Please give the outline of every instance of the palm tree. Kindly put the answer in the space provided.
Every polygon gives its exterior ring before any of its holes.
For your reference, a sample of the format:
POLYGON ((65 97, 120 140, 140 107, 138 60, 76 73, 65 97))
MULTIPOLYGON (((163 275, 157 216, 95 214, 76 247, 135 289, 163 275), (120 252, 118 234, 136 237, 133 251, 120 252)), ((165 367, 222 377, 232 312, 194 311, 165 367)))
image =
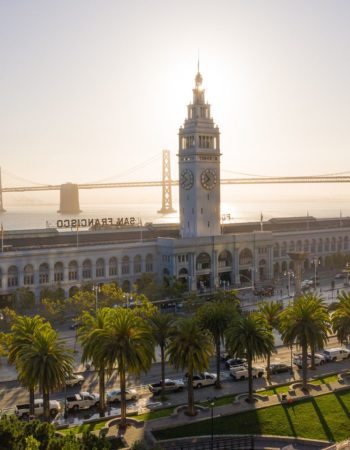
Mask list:
POLYGON ((321 313, 321 311, 324 316, 324 322, 327 327, 326 333, 324 333, 323 327, 318 328, 315 333, 314 337, 310 340, 311 361, 310 370, 316 370, 315 359, 315 351, 318 349, 323 348, 324 344, 328 341, 328 334, 330 330, 331 326, 330 318, 329 313, 325 304, 324 299, 320 296, 314 293, 310 293, 308 296, 310 300, 314 302, 314 309, 319 317, 321 313))
POLYGON ((338 295, 339 304, 338 303, 334 312, 332 316, 332 325, 333 329, 337 336, 338 340, 340 343, 349 341, 350 331, 350 294, 343 291, 338 295))
POLYGON ((20 369, 21 362, 19 356, 20 350, 26 345, 30 345, 32 341, 35 332, 51 326, 40 316, 37 315, 33 317, 23 316, 17 316, 11 328, 11 331, 9 339, 8 359, 9 363, 15 365, 22 385, 28 387, 29 391, 29 395, 30 415, 34 415, 34 403, 35 383, 34 385, 27 379, 23 375, 20 369))
POLYGON ((290 346, 295 343, 301 347, 302 351, 302 357, 303 389, 307 389, 307 354, 308 346, 315 348, 316 344, 321 347, 328 339, 327 334, 330 329, 329 318, 326 308, 315 299, 314 295, 304 295, 295 300, 293 304, 286 308, 280 315, 280 329, 283 340, 285 344, 290 346))
POLYGON ((111 315, 111 308, 103 308, 96 311, 96 315, 85 312, 82 317, 82 324, 78 331, 78 338, 83 350, 82 357, 82 362, 91 361, 94 366, 98 371, 99 381, 99 392, 100 398, 99 407, 100 415, 103 416, 106 408, 105 395, 105 388, 106 368, 108 360, 108 355, 104 354, 99 344, 101 337, 100 331, 106 330, 108 326, 111 315))
MULTIPOLYGON (((277 331, 279 324, 279 317, 281 312, 283 308, 281 303, 272 301, 265 301, 259 304, 259 314, 262 318, 266 320, 267 324, 270 326, 271 330, 276 329, 277 331)), ((270 381, 270 365, 271 355, 272 354, 268 353, 267 358, 267 365, 266 370, 267 376, 267 380, 270 381)))
POLYGON ((73 370, 72 366, 73 358, 70 351, 66 347, 63 341, 59 339, 56 331, 50 327, 36 330, 33 335, 31 343, 28 343, 22 346, 18 353, 19 365, 21 376, 29 382, 32 386, 38 385, 43 397, 44 420, 49 422, 50 416, 50 406, 49 397, 51 391, 61 388, 65 385, 66 378, 73 370))
POLYGON ((205 329, 208 330, 212 337, 215 348, 216 358, 216 372, 217 374, 216 387, 221 389, 220 370, 221 344, 224 339, 224 334, 230 323, 238 316, 237 305, 229 301, 222 301, 218 300, 218 301, 205 304, 198 309, 197 314, 200 325, 205 329))
POLYGON ((192 416, 197 415, 194 406, 193 377, 195 372, 200 372, 208 368, 209 364, 209 359, 213 352, 212 341, 208 332, 199 326, 198 320, 191 318, 186 318, 178 321, 175 325, 170 336, 167 351, 166 353, 171 364, 177 369, 187 370, 188 378, 188 414, 192 416))
POLYGON ((161 382, 162 388, 161 393, 162 397, 164 395, 165 373, 165 351, 166 347, 171 331, 174 321, 174 317, 169 314, 163 314, 158 312, 150 318, 150 323, 153 335, 157 344, 160 348, 161 356, 161 382))
POLYGON ((154 338, 150 326, 140 316, 130 309, 119 308, 117 309, 111 309, 108 319, 108 323, 105 328, 96 331, 96 342, 102 355, 109 355, 104 360, 108 371, 112 371, 116 362, 120 382, 121 398, 121 417, 120 426, 125 428, 126 422, 126 373, 130 373, 138 375, 142 372, 148 371, 154 358, 154 338))
POLYGON ((230 326, 226 332, 226 343, 227 347, 231 353, 240 357, 246 357, 248 368, 248 376, 249 388, 248 401, 253 402, 253 387, 252 364, 253 360, 259 357, 267 357, 274 349, 274 340, 271 328, 266 321, 258 314, 250 314, 246 316, 242 316, 230 326))

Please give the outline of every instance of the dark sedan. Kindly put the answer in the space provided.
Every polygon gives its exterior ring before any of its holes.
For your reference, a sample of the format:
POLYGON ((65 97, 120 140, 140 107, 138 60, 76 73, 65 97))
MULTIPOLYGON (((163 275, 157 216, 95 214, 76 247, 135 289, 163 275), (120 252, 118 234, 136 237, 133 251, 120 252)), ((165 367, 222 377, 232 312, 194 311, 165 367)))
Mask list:
POLYGON ((272 374, 276 374, 280 373, 289 372, 291 371, 291 366, 283 363, 272 363, 270 366, 270 373, 272 374))

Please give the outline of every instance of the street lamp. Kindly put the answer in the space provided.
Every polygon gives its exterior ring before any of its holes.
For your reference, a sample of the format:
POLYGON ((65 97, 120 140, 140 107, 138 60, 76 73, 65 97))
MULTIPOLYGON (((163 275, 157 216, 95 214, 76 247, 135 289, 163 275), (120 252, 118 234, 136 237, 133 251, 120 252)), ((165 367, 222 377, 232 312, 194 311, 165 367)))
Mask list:
POLYGON ((124 296, 126 300, 126 303, 128 309, 129 307, 129 300, 133 300, 131 294, 128 292, 126 292, 125 291, 124 296))
POLYGON ((294 272, 291 270, 289 270, 284 272, 284 276, 288 276, 288 286, 287 284, 288 290, 288 297, 290 297, 290 289, 291 277, 294 277, 294 272))
POLYGON ((320 265, 321 262, 319 258, 315 256, 314 256, 311 261, 314 266, 314 288, 316 292, 317 280, 317 266, 320 265))
POLYGON ((215 404, 214 401, 216 400, 215 396, 211 401, 210 400, 208 397, 209 402, 210 401, 211 414, 211 447, 210 445, 211 450, 215 449, 214 448, 214 427, 213 429, 214 421, 214 417, 213 413, 215 404))
POLYGON ((95 293, 95 308, 96 312, 98 308, 98 293, 101 292, 101 287, 98 285, 93 285, 92 289, 95 293))

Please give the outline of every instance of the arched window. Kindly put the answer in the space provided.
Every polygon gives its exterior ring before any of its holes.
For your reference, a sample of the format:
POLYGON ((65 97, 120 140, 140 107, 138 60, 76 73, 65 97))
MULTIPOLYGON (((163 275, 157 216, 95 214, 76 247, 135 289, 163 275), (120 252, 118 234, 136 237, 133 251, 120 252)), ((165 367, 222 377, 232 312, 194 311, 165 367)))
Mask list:
POLYGON ((70 261, 68 267, 68 277, 69 281, 76 280, 78 280, 78 265, 76 261, 74 260, 72 261, 70 261))
POLYGON ((121 267, 122 273, 123 275, 128 274, 129 274, 130 270, 130 261, 128 256, 124 256, 122 259, 122 269, 121 267))
POLYGON ((115 276, 119 273, 118 272, 117 258, 113 257, 112 256, 109 260, 109 276, 115 276))
POLYGON ((279 243, 275 243, 274 246, 273 251, 273 255, 276 259, 277 258, 280 256, 280 248, 279 243))
POLYGON ((54 281, 57 282, 62 282, 64 279, 64 268, 62 263, 60 262, 56 262, 54 266, 54 281))
POLYGON ((133 270, 135 274, 137 273, 141 273, 142 269, 142 262, 141 257, 140 255, 136 255, 134 258, 133 265, 133 270))
POLYGON ((320 238, 318 241, 317 249, 318 253, 322 253, 323 251, 323 240, 320 238))
POLYGON ((345 236, 344 239, 344 250, 348 250, 349 249, 348 236, 345 236))
POLYGON ((342 237, 338 237, 337 244, 337 251, 340 252, 342 251, 342 237))
POLYGON ((309 242, 310 241, 306 240, 305 239, 303 248, 304 252, 308 252, 309 250, 309 242))
POLYGON ((197 270, 203 270, 210 269, 211 265, 211 261, 210 256, 206 253, 202 252, 204 253, 199 254, 196 261, 196 266, 197 270))
POLYGON ((42 263, 39 267, 39 284, 45 284, 49 283, 49 265, 46 263, 42 263))
POLYGON ((328 252, 330 249, 330 243, 329 238, 326 238, 325 243, 325 252, 328 252))
POLYGON ((96 276, 97 278, 106 276, 105 275, 105 262, 103 258, 98 258, 96 262, 96 276))
POLYGON ((315 253, 316 251, 316 240, 314 239, 311 240, 311 245, 310 249, 311 253, 315 253))
POLYGON ((11 266, 10 266, 8 270, 8 287, 14 287, 18 286, 18 270, 17 266, 13 266, 15 265, 11 266))
POLYGON ((218 266, 219 268, 228 267, 232 266, 232 256, 230 252, 226 250, 224 250, 219 254, 218 261, 218 266))
POLYGON ((294 241, 291 241, 289 245, 289 250, 290 252, 294 252, 295 250, 295 245, 294 241))
POLYGON ((281 255, 282 257, 287 255, 287 243, 285 242, 283 242, 281 248, 281 255))
POLYGON ((27 286, 28 285, 33 285, 34 283, 34 270, 32 265, 31 264, 27 264, 24 268, 23 284, 27 286))
POLYGON ((298 240, 296 244, 296 251, 300 251, 298 252, 302 251, 302 241, 300 240, 298 240))
POLYGON ((331 251, 336 251, 336 239, 334 236, 331 241, 331 251))
POLYGON ((83 261, 82 268, 82 275, 83 279, 91 279, 92 277, 92 263, 90 259, 87 259, 83 261))
POLYGON ((241 266, 248 265, 252 265, 253 261, 253 257, 252 252, 250 249, 246 248, 242 250, 239 255, 239 265, 241 266))
POLYGON ((153 272, 153 255, 151 254, 149 254, 146 256, 145 265, 146 272, 153 272))

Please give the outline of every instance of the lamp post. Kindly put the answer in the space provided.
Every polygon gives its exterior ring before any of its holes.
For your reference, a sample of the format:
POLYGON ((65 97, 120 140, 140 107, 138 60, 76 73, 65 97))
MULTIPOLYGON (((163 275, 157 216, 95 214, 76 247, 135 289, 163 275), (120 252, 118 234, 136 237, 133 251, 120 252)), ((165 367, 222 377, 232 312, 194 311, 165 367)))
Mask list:
POLYGON ((129 307, 129 300, 133 300, 130 293, 128 292, 127 291, 124 295, 124 296, 126 300, 126 304, 128 310, 129 307))
POLYGON ((314 256, 311 261, 314 266, 314 289, 316 292, 317 280, 317 266, 320 265, 321 262, 318 257, 314 256))
POLYGON ((98 293, 101 292, 101 287, 98 285, 93 285, 92 289, 95 293, 95 309, 97 313, 98 305, 98 293))
POLYGON ((214 435, 213 431, 214 419, 213 413, 215 404, 214 405, 214 401, 211 401, 210 405, 211 409, 211 450, 215 449, 214 448, 214 435))
POLYGON ((294 272, 292 270, 288 270, 284 272, 284 276, 287 276, 288 278, 288 286, 287 284, 288 290, 288 296, 290 299, 290 287, 291 277, 294 277, 294 272))

